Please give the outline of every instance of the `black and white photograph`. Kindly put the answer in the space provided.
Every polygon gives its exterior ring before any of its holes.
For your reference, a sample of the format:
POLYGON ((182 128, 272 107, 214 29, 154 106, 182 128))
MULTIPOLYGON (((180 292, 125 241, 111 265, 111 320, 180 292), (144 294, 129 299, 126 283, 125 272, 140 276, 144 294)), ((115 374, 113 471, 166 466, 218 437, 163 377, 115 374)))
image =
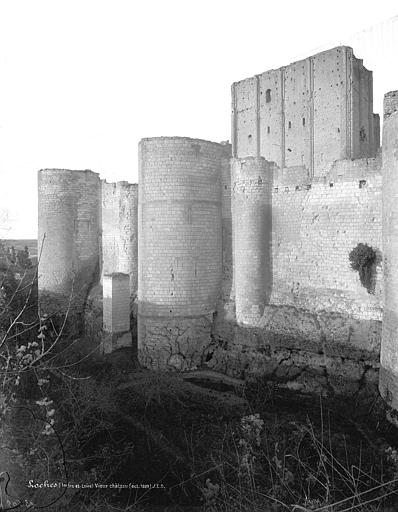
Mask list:
POLYGON ((398 4, 391 0, 381 2, 229 0, 0 0, 0 512, 398 512, 398 4))

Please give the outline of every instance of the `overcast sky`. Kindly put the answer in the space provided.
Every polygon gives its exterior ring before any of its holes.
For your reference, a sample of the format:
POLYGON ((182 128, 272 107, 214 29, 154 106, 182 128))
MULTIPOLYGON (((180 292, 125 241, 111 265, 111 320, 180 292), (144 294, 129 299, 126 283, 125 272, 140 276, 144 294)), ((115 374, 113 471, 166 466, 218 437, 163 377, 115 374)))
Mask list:
POLYGON ((165 135, 189 136, 218 141, 230 139, 230 86, 232 82, 281 66, 338 44, 349 44, 374 74, 377 112, 379 113, 383 92, 398 88, 397 39, 398 24, 392 20, 382 23, 398 14, 398 2, 387 0, 379 2, 336 0, 332 2, 301 0, 270 1, 250 0, 142 0, 0 0, 0 238, 37 238, 37 171, 41 168, 53 167, 94 170, 109 181, 120 180, 137 181, 137 145, 140 138, 165 135))

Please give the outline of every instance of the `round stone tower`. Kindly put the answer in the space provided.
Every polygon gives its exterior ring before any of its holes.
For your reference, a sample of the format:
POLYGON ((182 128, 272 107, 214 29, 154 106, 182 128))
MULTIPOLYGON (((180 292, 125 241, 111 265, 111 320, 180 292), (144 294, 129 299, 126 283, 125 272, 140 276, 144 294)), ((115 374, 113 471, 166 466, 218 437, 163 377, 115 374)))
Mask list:
POLYGON ((74 304, 81 304, 89 290, 98 279, 100 246, 100 180, 98 174, 88 170, 80 171, 74 171, 61 169, 45 169, 38 172, 38 236, 39 276, 38 285, 41 298, 49 294, 54 298, 58 296, 59 300, 69 299, 73 288, 74 304))
POLYGON ((398 411, 398 91, 394 91, 385 95, 384 104, 383 149, 383 179, 382 196, 383 210, 382 225, 383 247, 384 291, 384 299, 382 332, 380 378, 379 382, 380 392, 390 406, 398 411))
POLYGON ((272 164, 261 157, 247 157, 245 158, 232 160, 232 175, 231 179, 232 195, 232 226, 234 279, 237 322, 242 324, 256 326, 264 313, 264 307, 268 303, 271 292, 272 282, 271 240, 272 232, 272 164))
POLYGON ((144 365, 159 368, 191 368, 200 363, 205 349, 209 342, 212 319, 221 290, 222 262, 221 167, 229 157, 230 146, 196 139, 174 137, 142 139, 139 146, 138 254, 139 262, 138 285, 138 355, 144 365))

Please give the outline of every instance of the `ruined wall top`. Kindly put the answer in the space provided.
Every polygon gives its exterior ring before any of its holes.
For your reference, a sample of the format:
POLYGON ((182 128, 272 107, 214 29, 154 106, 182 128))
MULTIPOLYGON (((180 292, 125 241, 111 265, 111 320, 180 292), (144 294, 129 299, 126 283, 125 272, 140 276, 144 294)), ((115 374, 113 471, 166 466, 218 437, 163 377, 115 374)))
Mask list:
POLYGON ((375 156, 379 145, 379 125, 377 117, 373 113, 373 85, 372 72, 363 67, 363 61, 355 57, 351 48, 342 46, 315 55, 275 70, 274 69, 232 84, 232 135, 233 153, 234 157, 261 156, 283 168, 300 167, 307 170, 309 177, 323 175, 334 161, 375 156))
POLYGON ((99 173, 93 171, 88 169, 81 170, 77 170, 61 168, 43 168, 45 169, 41 169, 37 172, 42 173, 58 175, 64 175, 77 176, 78 173, 82 174, 86 173, 86 174, 99 176, 99 173))
POLYGON ((392 115, 394 113, 398 111, 398 90, 394 90, 396 91, 391 91, 385 94, 384 99, 384 119, 386 119, 392 115))
POLYGON ((144 149, 155 148, 164 148, 180 146, 182 148, 190 144, 193 149, 201 147, 210 149, 211 148, 226 157, 230 157, 231 155, 232 147, 229 141, 216 142, 203 139, 178 136, 162 136, 160 137, 152 137, 142 138, 139 143, 139 148, 144 149))

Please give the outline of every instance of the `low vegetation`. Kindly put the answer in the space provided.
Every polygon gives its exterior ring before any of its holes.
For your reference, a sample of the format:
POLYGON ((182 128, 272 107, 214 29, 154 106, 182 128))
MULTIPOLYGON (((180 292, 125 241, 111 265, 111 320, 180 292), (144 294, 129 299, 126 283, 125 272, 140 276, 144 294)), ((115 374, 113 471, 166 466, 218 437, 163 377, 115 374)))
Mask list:
POLYGON ((163 511, 251 512, 264 511, 367 512, 396 511, 398 506, 398 447, 395 427, 386 420, 385 406, 376 396, 359 402, 356 398, 323 398, 298 394, 261 379, 240 386, 203 379, 187 380, 185 374, 153 372, 139 368, 131 351, 124 349, 104 358, 77 349, 82 342, 69 334, 66 317, 70 313, 38 314, 34 267, 23 268, 6 258, 1 271, 0 362, 0 433, 1 507, 24 511, 39 507, 53 511, 163 511))
POLYGON ((374 293, 374 269, 377 259, 377 253, 372 247, 367 244, 360 243, 355 247, 353 248, 349 254, 350 265, 353 270, 358 271, 361 284, 367 289, 368 293, 374 293))

